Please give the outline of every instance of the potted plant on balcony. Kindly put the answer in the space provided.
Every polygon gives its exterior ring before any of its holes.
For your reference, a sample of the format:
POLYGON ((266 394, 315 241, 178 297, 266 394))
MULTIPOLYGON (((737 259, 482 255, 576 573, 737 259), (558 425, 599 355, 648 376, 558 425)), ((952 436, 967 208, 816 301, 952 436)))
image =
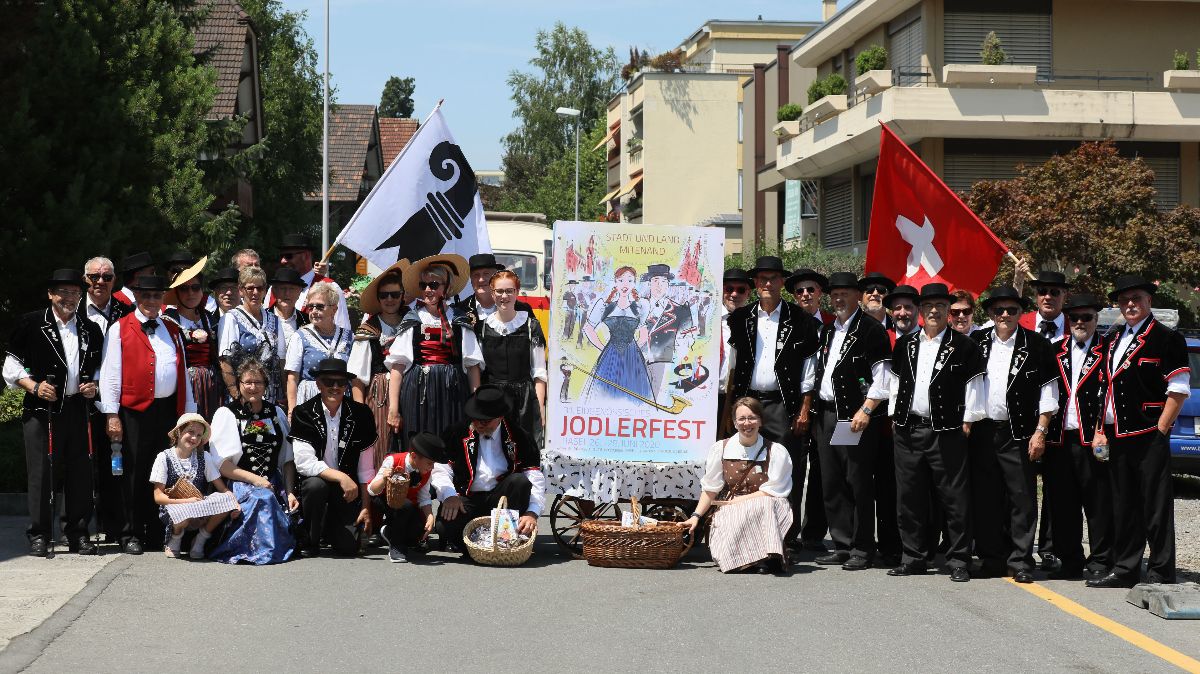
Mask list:
POLYGON ((642 203, 640 195, 635 194, 626 202, 622 208, 622 213, 628 218, 632 218, 640 216, 642 209, 642 203))
POLYGON ((799 135, 799 120, 803 115, 803 107, 798 104, 792 103, 781 105, 777 111, 777 119, 778 123, 773 127, 773 132, 781 141, 799 135))
POLYGON ((824 78, 814 81, 808 90, 809 105, 804 108, 804 115, 815 123, 825 118, 838 113, 847 109, 847 98, 845 94, 848 88, 848 83, 840 73, 831 73, 824 78))
POLYGON ((1191 91, 1200 90, 1200 50, 1197 50, 1197 70, 1190 70, 1188 56, 1185 52, 1177 51, 1174 54, 1172 69, 1164 71, 1164 89, 1180 91, 1185 90, 1191 91))
POLYGON ((1008 87, 1033 86, 1036 82, 1037 70, 1036 65, 1013 65, 1004 63, 1009 59, 1002 48, 1001 42, 994 30, 985 37, 981 47, 981 64, 946 64, 943 68, 943 83, 950 86, 985 86, 1008 87))
POLYGON ((885 48, 877 44, 872 44, 856 56, 855 61, 856 73, 855 86, 856 90, 867 95, 872 95, 892 86, 892 72, 887 69, 888 53, 885 48))
POLYGON ((641 136, 631 136, 626 142, 626 148, 628 153, 632 155, 642 150, 643 140, 641 136))

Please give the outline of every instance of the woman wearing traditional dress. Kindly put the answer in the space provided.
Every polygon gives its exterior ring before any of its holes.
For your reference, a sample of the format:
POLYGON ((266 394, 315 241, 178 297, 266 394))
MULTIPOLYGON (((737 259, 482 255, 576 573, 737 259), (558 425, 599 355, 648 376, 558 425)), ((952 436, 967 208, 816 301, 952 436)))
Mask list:
POLYGON ((295 495, 296 475, 286 415, 280 407, 263 399, 267 376, 265 368, 255 360, 246 359, 237 370, 239 399, 218 409, 212 422, 211 452, 241 508, 242 516, 230 523, 221 542, 209 557, 225 563, 247 562, 258 565, 284 562, 291 558, 296 543, 289 529, 289 513, 300 506, 295 495))
POLYGON ((355 332, 354 342, 348 362, 348 371, 354 375, 352 394, 354 400, 368 405, 374 414, 378 435, 373 451, 373 466, 377 472, 386 457, 391 451, 392 431, 387 422, 389 371, 384 362, 399 331, 405 308, 402 272, 408 265, 407 260, 402 260, 383 272, 366 287, 361 294, 360 307, 367 317, 355 332))
POLYGON ((462 418, 466 398, 479 386, 482 355, 473 329, 473 313, 458 313, 445 298, 457 296, 468 280, 468 263, 461 256, 450 254, 424 258, 404 270, 403 277, 405 295, 416 299, 415 307, 405 317, 384 364, 390 369, 388 426, 397 434, 403 426, 405 440, 422 431, 440 434, 446 427, 462 418))
POLYGON ((295 332, 288 342, 284 366, 287 377, 287 408, 289 416, 294 408, 319 394, 312 372, 320 361, 327 358, 348 361, 354 339, 352 330, 336 326, 335 321, 341 297, 337 289, 331 283, 317 282, 308 290, 306 308, 311 322, 295 332))
POLYGON ((206 298, 201 270, 208 258, 204 258, 191 267, 180 272, 173 281, 163 304, 172 305, 161 313, 180 327, 186 356, 188 380, 191 386, 198 413, 209 422, 221 403, 223 388, 217 384, 215 348, 219 319, 215 312, 206 309, 206 298))
POLYGON ((711 507, 720 506, 713 518, 709 538, 710 552, 722 572, 752 569, 761 573, 777 572, 786 573, 788 564, 783 541, 793 519, 788 499, 792 486, 792 464, 786 448, 760 435, 763 411, 762 404, 754 398, 744 397, 735 402, 732 413, 737 435, 714 444, 709 452, 701 482, 702 494, 695 512, 685 523, 692 532, 711 507))
POLYGON ((519 276, 503 269, 492 276, 490 284, 497 310, 478 323, 475 328, 484 359, 482 382, 503 387, 513 404, 512 412, 506 417, 509 424, 521 428, 532 438, 540 450, 544 445, 545 405, 547 379, 546 342, 542 328, 536 317, 525 311, 516 311, 515 305, 520 289, 519 276))
POLYGON ((655 399, 651 390, 648 368, 640 347, 647 342, 645 319, 648 314, 648 302, 640 299, 635 288, 637 273, 633 267, 623 266, 614 274, 614 287, 605 300, 597 302, 591 309, 583 328, 583 332, 591 344, 601 351, 582 398, 590 404, 611 405, 629 407, 643 406, 655 399), (601 324, 605 325, 609 335, 606 341, 602 341, 596 329, 601 324))
POLYGON ((282 324, 277 316, 263 307, 266 279, 265 273, 258 267, 245 267, 239 273, 239 287, 242 304, 221 317, 219 328, 218 350, 222 375, 229 400, 237 400, 239 395, 235 371, 244 359, 251 358, 259 361, 267 371, 269 383, 263 397, 273 402, 282 403, 286 401, 282 375, 282 363, 285 353, 282 324))

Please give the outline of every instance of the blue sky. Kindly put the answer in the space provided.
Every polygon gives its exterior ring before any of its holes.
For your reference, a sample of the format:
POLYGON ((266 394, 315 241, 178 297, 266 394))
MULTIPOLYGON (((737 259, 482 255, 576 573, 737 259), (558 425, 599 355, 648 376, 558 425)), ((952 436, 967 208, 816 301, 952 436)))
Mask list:
MULTIPOLYGON (((443 114, 475 170, 500 168, 501 138, 515 127, 506 79, 512 69, 528 70, 536 32, 560 21, 586 30, 595 46, 613 46, 623 63, 632 44, 656 53, 676 47, 709 19, 744 20, 762 15, 765 20, 820 20, 820 1, 753 0, 749 2, 618 0, 599 2, 517 0, 504 3, 473 0, 439 0, 416 3, 397 0, 331 0, 330 71, 339 102, 377 104, 384 84, 391 74, 416 78, 415 114, 424 119, 439 99, 444 97, 443 114)), ((324 58, 324 0, 283 0, 286 9, 307 11, 306 29, 324 58)))

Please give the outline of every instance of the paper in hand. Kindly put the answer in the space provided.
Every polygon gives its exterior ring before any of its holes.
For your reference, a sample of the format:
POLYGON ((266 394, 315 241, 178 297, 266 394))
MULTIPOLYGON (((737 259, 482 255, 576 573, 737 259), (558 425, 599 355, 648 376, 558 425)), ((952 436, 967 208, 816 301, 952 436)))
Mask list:
POLYGON ((851 431, 851 421, 839 421, 836 425, 830 444, 834 446, 857 446, 860 441, 862 433, 851 431))

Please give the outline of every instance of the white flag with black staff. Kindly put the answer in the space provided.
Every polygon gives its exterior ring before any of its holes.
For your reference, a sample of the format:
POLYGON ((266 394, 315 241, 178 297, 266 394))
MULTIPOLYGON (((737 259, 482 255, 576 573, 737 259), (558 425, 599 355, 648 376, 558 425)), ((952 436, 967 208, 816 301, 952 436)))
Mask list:
POLYGON ((385 269, 401 259, 415 260, 442 253, 455 253, 465 258, 480 252, 492 252, 474 172, 450 132, 440 111, 441 102, 421 126, 369 194, 334 242, 346 246, 379 267, 385 269))

